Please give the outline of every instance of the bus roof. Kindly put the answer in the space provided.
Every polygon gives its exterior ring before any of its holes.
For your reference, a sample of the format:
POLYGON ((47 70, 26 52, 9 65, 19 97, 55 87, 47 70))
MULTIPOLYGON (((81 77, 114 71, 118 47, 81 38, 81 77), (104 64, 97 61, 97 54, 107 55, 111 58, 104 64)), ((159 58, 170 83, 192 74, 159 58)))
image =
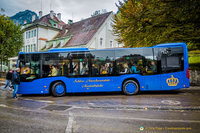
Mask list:
MULTIPOLYGON (((87 48, 60 48, 56 49, 50 49, 49 51, 37 52, 19 52, 19 54, 30 54, 45 53, 52 53, 65 52, 69 52, 67 51, 71 52, 75 52, 88 51, 95 51, 110 50, 117 50, 130 49, 134 49, 132 48, 120 48, 104 49, 100 49, 90 50, 87 48)), ((156 45, 152 47, 143 47, 133 48, 136 49, 149 48, 164 47, 174 47, 181 46, 186 47, 186 43, 182 42, 178 42, 180 43, 165 43, 156 45)))
POLYGON ((168 47, 181 46, 186 46, 186 43, 182 42, 177 42, 179 43, 167 43, 159 44, 152 47, 168 47))
POLYGON ((54 52, 67 51, 84 51, 89 49, 87 48, 60 48, 56 49, 51 49, 47 52, 54 52))

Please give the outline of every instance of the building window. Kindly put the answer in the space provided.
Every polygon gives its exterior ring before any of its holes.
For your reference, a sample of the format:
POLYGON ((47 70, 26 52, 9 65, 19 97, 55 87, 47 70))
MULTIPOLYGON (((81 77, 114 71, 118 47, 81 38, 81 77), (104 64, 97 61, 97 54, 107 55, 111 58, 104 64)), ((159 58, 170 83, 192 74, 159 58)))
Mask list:
POLYGON ((28 32, 26 32, 26 40, 28 37, 28 32))
POLYGON ((31 44, 30 52, 32 52, 32 46, 31 44))
POLYGON ((113 46, 112 41, 110 41, 110 48, 114 47, 113 46))
POLYGON ((33 37, 33 29, 31 32, 31 37, 33 37))
POLYGON ((103 44, 103 38, 100 38, 100 46, 104 45, 103 44))
POLYGON ((34 31, 34 37, 36 37, 36 28, 34 31))
POLYGON ((33 44, 33 51, 36 52, 36 44, 33 44))
POLYGON ((30 30, 28 33, 28 38, 30 38, 30 30))
POLYGON ((28 52, 30 52, 30 45, 28 45, 28 52))

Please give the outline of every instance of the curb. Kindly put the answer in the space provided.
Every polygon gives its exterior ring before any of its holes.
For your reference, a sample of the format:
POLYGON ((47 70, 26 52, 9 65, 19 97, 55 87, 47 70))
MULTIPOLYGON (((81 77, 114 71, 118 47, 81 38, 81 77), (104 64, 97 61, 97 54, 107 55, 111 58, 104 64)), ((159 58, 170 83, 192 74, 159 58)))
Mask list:
POLYGON ((134 106, 89 106, 90 108, 99 109, 123 109, 121 110, 126 109, 135 109, 150 110, 177 110, 181 111, 179 110, 192 111, 200 111, 200 106, 196 106, 192 107, 192 106, 187 107, 179 106, 140 106, 136 105, 134 106))

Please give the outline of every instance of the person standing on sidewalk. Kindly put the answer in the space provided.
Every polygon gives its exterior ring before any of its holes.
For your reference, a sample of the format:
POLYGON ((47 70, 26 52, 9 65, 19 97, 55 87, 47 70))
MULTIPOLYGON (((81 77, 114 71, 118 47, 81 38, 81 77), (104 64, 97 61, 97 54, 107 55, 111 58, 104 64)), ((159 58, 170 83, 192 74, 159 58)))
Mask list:
POLYGON ((9 87, 11 87, 10 84, 11 86, 11 82, 13 71, 11 70, 9 70, 6 76, 6 84, 4 88, 3 87, 3 91, 4 89, 5 91, 8 86, 10 89, 11 90, 13 90, 9 87))
POLYGON ((20 68, 16 68, 16 72, 15 70, 14 73, 12 75, 12 83, 14 87, 13 96, 12 98, 17 98, 17 93, 20 82, 20 78, 19 74, 20 72, 20 68))

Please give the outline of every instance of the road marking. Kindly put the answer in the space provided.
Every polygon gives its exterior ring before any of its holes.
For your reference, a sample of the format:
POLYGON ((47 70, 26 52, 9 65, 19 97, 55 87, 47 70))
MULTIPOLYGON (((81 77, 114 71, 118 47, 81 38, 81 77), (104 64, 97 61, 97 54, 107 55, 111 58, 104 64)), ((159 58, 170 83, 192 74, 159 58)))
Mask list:
POLYGON ((0 107, 9 107, 7 105, 1 104, 0 103, 0 107))
POLYGON ((73 113, 69 112, 69 118, 68 123, 66 128, 65 133, 72 133, 73 125, 74 118, 73 113))
POLYGON ((23 99, 21 100, 26 100, 38 102, 51 103, 55 103, 53 101, 45 100, 40 100, 28 99, 23 99))
POLYGON ((55 103, 53 101, 41 100, 35 100, 39 102, 50 103, 55 103))
POLYGON ((161 103, 171 105, 177 105, 182 103, 180 101, 170 100, 164 100, 162 101, 161 102, 161 103))
POLYGON ((133 120, 144 121, 148 121, 153 122, 151 121, 162 122, 176 122, 180 123, 178 122, 185 123, 200 123, 200 120, 175 120, 163 119, 159 119, 145 118, 128 117, 118 117, 120 116, 116 117, 109 116, 99 115, 76 115, 76 117, 82 117, 95 118, 99 118, 103 119, 102 118, 108 119, 112 119, 127 120, 133 120))
POLYGON ((94 103, 88 103, 88 105, 92 106, 96 106, 95 105, 94 103))

